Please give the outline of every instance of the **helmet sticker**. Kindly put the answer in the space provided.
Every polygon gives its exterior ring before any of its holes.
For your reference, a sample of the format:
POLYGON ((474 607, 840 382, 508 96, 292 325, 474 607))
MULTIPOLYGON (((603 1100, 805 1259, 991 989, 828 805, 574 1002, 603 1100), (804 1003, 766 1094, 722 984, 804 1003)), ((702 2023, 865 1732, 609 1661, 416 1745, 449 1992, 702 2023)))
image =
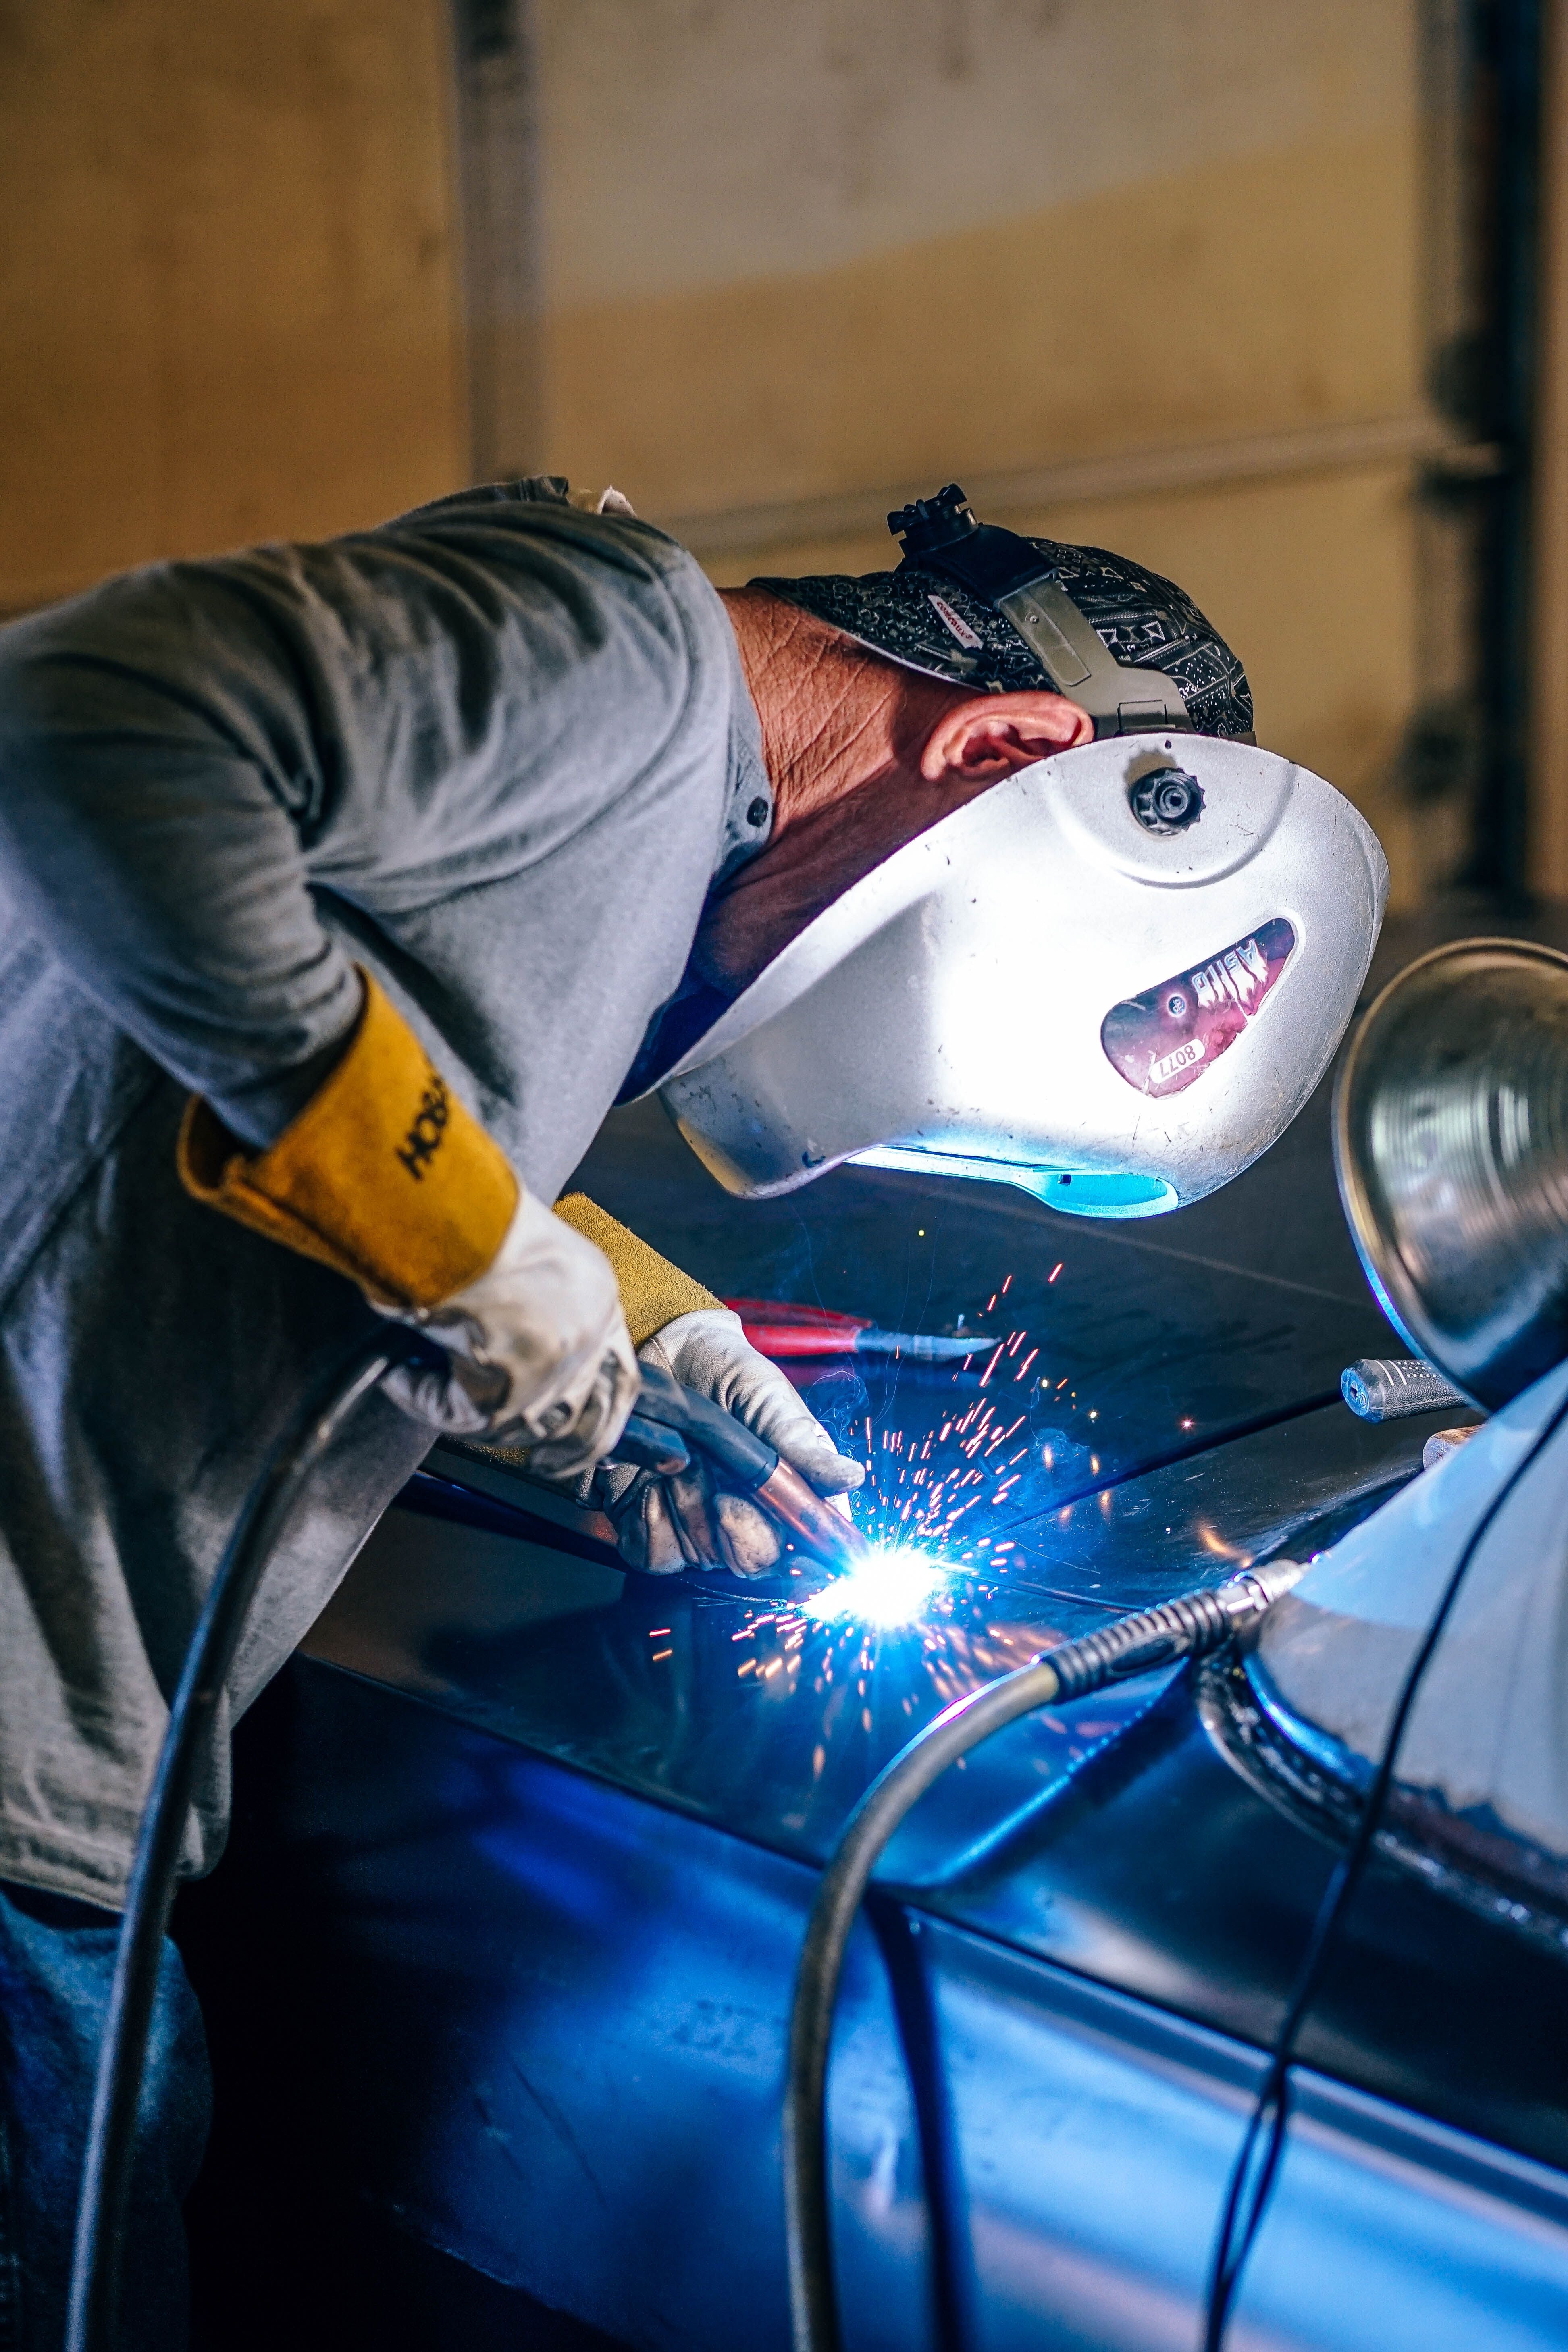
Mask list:
POLYGON ((982 650, 984 644, 982 636, 964 621, 943 597, 935 593, 928 593, 927 601, 959 644, 971 652, 982 650))
POLYGON ((1274 919, 1196 967, 1111 1007, 1100 1027, 1101 1045, 1113 1066, 1137 1091, 1158 1097, 1177 1093, 1196 1081, 1230 1046, 1255 1017, 1277 982, 1297 943, 1295 930, 1286 919, 1274 919))

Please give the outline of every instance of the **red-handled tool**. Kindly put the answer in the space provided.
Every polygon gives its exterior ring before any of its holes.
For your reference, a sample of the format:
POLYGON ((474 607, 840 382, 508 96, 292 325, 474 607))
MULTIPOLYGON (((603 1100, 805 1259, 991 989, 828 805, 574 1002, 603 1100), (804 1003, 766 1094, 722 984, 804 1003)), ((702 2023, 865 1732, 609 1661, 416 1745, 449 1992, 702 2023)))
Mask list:
POLYGON ((773 1359, 816 1358, 852 1354, 902 1355, 918 1361, 957 1360, 994 1347, 994 1339, 978 1332, 935 1335, 904 1333, 880 1329, 870 1319, 798 1303, 736 1297, 723 1303, 741 1316, 745 1337, 759 1351, 773 1359))

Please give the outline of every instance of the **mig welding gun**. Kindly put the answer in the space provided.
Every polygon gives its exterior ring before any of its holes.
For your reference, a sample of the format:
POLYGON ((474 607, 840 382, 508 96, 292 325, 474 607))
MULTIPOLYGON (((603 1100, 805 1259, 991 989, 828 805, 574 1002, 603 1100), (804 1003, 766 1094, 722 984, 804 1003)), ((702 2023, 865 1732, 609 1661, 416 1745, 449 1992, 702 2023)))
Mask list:
POLYGON ((727 1410, 652 1366, 646 1366, 634 1410, 613 1451, 613 1459, 646 1468, 661 1476, 677 1475, 689 1467, 693 1453, 704 1457, 728 1487, 763 1506, 805 1553, 829 1568, 846 1569, 869 1557, 868 1539, 848 1517, 817 1495, 800 1474, 768 1444, 727 1410))

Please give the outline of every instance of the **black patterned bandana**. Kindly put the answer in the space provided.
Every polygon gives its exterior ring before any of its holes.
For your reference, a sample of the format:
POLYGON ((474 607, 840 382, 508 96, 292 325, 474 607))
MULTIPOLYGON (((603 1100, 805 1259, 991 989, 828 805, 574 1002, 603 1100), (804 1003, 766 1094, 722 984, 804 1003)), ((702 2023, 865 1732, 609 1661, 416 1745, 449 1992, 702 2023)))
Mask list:
MULTIPOLYGON (((1059 691, 1034 651, 1004 614, 944 573, 907 558, 896 570, 868 574, 759 579, 750 583, 816 615, 872 650, 909 667, 977 691, 1059 691)), ((1040 559, 1034 576, 1063 591, 1125 667, 1158 669, 1179 687, 1194 731, 1212 736, 1251 737, 1254 723, 1251 694, 1242 664, 1181 588, 1134 562, 1102 550, 1034 539, 1017 541, 1040 559)))

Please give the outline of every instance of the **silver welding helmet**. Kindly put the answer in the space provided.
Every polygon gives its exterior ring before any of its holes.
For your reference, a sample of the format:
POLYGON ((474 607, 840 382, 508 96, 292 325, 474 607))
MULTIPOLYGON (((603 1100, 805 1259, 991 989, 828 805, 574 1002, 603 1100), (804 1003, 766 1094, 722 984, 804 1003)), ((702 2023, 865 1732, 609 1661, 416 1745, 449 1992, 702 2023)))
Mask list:
POLYGON ((784 1194, 843 1161, 1018 1183, 1055 1208, 1103 1218, 1152 1215, 1203 1197, 1237 1175, 1279 1135, 1310 1097, 1348 1024, 1372 955, 1385 900, 1388 871, 1375 835, 1324 780, 1246 741, 1175 730, 1110 734, 1011 775, 907 844, 807 925, 661 1079, 658 1089, 684 1137, 722 1186, 745 1196, 784 1194))
POLYGON ((658 1090, 685 1138, 723 1185, 744 1195, 779 1194, 844 1161, 1010 1181, 1062 1210, 1102 1218, 1154 1215, 1217 1190, 1264 1151, 1307 1101, 1350 1019, 1381 923, 1388 873, 1376 836, 1331 785, 1253 745, 1252 701, 1242 664, 1182 589, 1123 557, 980 524, 957 485, 889 515, 903 560, 892 572, 755 582, 900 665, 977 692, 1055 690, 1089 711, 1097 740, 1016 774, 908 844, 810 924, 663 1076, 658 1090))

